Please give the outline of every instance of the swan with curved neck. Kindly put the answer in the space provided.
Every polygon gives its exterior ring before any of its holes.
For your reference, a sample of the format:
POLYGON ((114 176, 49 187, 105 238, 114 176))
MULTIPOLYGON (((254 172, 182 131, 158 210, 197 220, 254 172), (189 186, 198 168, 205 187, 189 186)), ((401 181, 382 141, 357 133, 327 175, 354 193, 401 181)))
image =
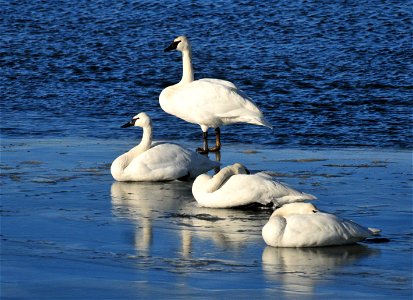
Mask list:
POLYGON ((199 175, 195 180, 192 187, 192 192, 196 200, 200 206, 214 208, 226 208, 247 206, 257 204, 264 206, 279 206, 286 203, 317 199, 312 195, 295 190, 275 180, 269 175, 263 172, 252 174, 241 164, 237 163, 226 167, 220 170, 220 172, 213 176, 206 174, 199 175))
POLYGON ((221 147, 220 130, 220 126, 232 124, 240 122, 264 126, 273 128, 264 117, 260 109, 231 82, 223 80, 207 78, 198 80, 194 80, 194 73, 192 63, 192 54, 191 45, 188 39, 184 36, 179 36, 173 42, 165 51, 179 50, 182 54, 183 69, 181 81, 174 85, 168 87, 163 90, 159 97, 160 106, 164 111, 188 122, 200 125, 203 133, 203 147, 198 149, 199 152, 205 153, 211 151, 219 151, 221 147), (215 147, 208 149, 208 128, 214 128, 216 135, 215 147))
POLYGON ((367 228, 349 220, 340 218, 332 214, 320 212, 312 203, 291 203, 284 205, 274 211, 269 220, 264 226, 262 230, 262 236, 267 245, 275 247, 306 247, 329 246, 352 244, 364 240, 370 236, 379 234, 380 230, 371 228, 367 228))
POLYGON ((133 119, 121 127, 124 128, 134 126, 138 126, 143 128, 143 135, 140 143, 114 160, 111 166, 111 173, 114 179, 118 181, 161 181, 193 178, 219 165, 219 163, 210 160, 204 156, 184 148, 176 144, 168 143, 152 143, 152 123, 151 119, 146 113, 142 112, 132 118, 133 119))

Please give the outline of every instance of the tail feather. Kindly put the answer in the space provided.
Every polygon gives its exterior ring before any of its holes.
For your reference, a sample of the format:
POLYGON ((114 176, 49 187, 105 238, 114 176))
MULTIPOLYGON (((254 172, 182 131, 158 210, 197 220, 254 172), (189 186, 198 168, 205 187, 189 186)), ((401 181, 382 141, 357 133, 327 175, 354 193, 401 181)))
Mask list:
POLYGON ((273 126, 263 117, 261 118, 262 124, 262 125, 271 129, 273 129, 273 126))
POLYGON ((315 200, 318 198, 314 196, 313 195, 301 192, 296 192, 298 193, 292 193, 288 195, 281 197, 277 198, 275 202, 279 205, 283 205, 288 203, 299 202, 314 200, 315 200))
POLYGON ((371 234, 376 236, 380 234, 381 230, 376 228, 368 228, 368 229, 371 233, 371 234))
POLYGON ((273 129, 273 126, 263 117, 258 117, 256 118, 250 119, 245 121, 245 122, 256 125, 268 127, 267 128, 273 129))
POLYGON ((306 200, 316 200, 317 198, 317 197, 311 194, 306 193, 302 193, 303 195, 303 199, 306 200))

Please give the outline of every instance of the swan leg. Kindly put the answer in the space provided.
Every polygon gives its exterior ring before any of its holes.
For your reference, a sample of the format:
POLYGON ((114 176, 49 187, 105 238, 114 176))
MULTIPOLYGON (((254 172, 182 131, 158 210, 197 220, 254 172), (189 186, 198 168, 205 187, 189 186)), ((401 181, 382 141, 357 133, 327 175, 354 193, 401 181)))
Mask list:
POLYGON ((208 131, 203 131, 203 148, 197 148, 197 152, 203 154, 207 154, 209 152, 208 145, 208 131))
POLYGON ((221 146, 220 135, 220 128, 218 127, 216 128, 215 129, 216 139, 216 143, 215 147, 209 149, 210 152, 216 152, 220 151, 221 146))

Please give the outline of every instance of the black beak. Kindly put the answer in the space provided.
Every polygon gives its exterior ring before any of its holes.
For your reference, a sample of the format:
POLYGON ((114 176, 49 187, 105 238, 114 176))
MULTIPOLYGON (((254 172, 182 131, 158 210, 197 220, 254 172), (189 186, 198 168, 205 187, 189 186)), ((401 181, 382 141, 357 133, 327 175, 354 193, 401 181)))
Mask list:
POLYGON ((251 174, 251 172, 246 168, 245 167, 246 174, 251 174))
POLYGON ((170 44, 167 48, 164 49, 164 52, 173 51, 171 50, 176 50, 177 47, 180 42, 181 41, 174 41, 174 42, 170 44))
POLYGON ((125 128, 129 127, 134 126, 135 120, 132 120, 127 123, 121 126, 121 128, 125 128))

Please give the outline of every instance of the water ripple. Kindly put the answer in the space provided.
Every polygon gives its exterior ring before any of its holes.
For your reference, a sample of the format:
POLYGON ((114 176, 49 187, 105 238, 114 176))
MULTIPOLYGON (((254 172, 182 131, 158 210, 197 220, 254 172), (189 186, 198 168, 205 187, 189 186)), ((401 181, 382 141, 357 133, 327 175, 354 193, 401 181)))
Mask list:
POLYGON ((163 48, 178 34, 188 34, 193 44, 196 77, 216 77, 233 81, 245 91, 262 109, 275 128, 271 135, 263 128, 246 125, 231 126, 224 129, 224 138, 230 142, 295 146, 308 145, 327 146, 361 146, 411 148, 413 144, 412 127, 412 108, 409 101, 413 96, 411 32, 412 14, 407 2, 377 1, 366 3, 351 1, 329 3, 310 1, 304 3, 284 1, 272 2, 241 1, 236 3, 226 0, 198 2, 186 1, 119 1, 100 0, 75 2, 59 1, 48 2, 28 1, 8 2, 4 4, 0 28, 4 47, 0 51, 0 63, 3 75, 0 80, 3 96, 0 106, 2 117, 2 134, 11 137, 55 136, 112 137, 130 138, 130 131, 114 130, 127 119, 143 109, 153 115, 157 129, 156 138, 192 140, 200 138, 199 128, 161 112, 158 102, 158 95, 163 88, 178 81, 181 75, 181 65, 179 53, 163 53, 163 48), (14 118, 18 113, 25 118, 14 118))

